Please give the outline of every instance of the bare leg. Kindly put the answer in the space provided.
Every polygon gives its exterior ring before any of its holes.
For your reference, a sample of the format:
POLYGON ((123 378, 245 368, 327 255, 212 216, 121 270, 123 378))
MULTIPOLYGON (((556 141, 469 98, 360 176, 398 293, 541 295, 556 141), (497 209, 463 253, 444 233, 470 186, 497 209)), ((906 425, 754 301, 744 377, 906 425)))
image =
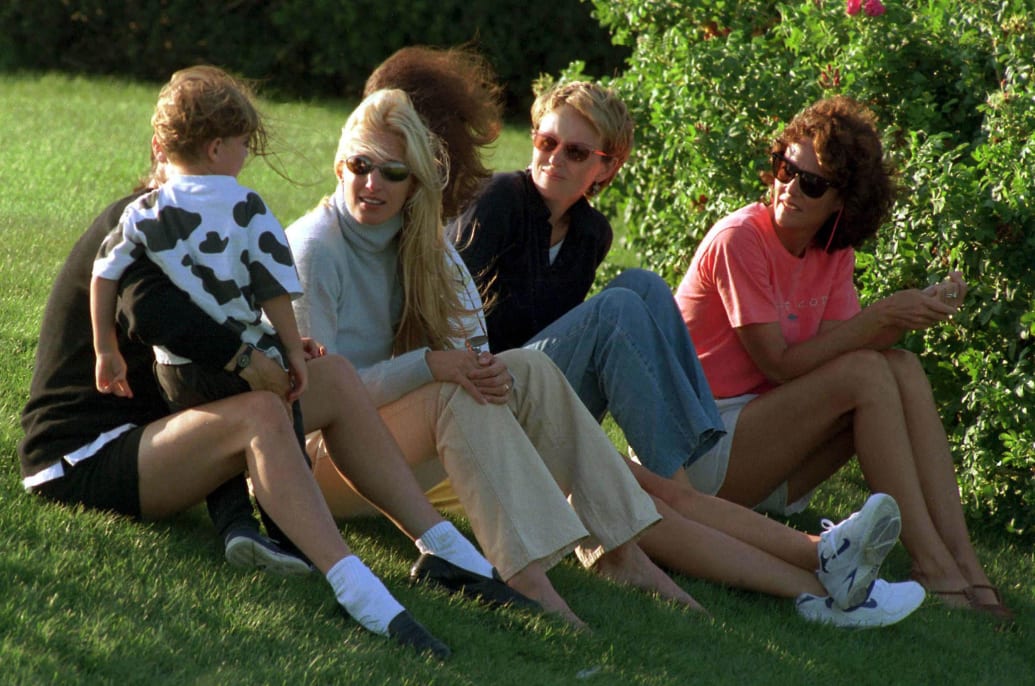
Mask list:
POLYGON ((830 478, 845 464, 855 456, 855 442, 853 430, 853 414, 841 416, 833 428, 837 433, 810 453, 799 469, 788 476, 787 496, 788 502, 792 503, 808 494, 815 488, 830 478))
POLYGON ((365 629, 420 651, 431 651, 441 658, 449 655, 449 649, 419 624, 405 610, 371 571, 354 555, 344 541, 298 445, 290 413, 281 398, 267 391, 241 394, 180 413, 148 425, 142 434, 138 455, 141 508, 143 516, 158 517, 175 513, 197 502, 226 479, 248 468, 257 499, 278 526, 324 575, 343 609, 365 629))
POLYGON ((802 473, 805 460, 838 435, 843 416, 850 416, 859 463, 871 489, 892 494, 902 512, 902 541, 931 589, 956 591, 969 585, 940 536, 930 516, 912 451, 897 383, 883 354, 871 351, 857 351, 842 356, 805 375, 750 401, 740 416, 730 456, 730 469, 720 495, 743 503, 761 495, 757 482, 772 488, 791 475, 802 473))
POLYGON ((796 530, 740 505, 724 499, 700 493, 690 485, 664 478, 633 462, 628 463, 642 488, 655 497, 655 503, 666 521, 650 529, 640 542, 651 557, 673 570, 771 594, 772 590, 739 585, 730 579, 717 578, 706 573, 685 571, 683 567, 661 560, 660 556, 672 561, 680 559, 684 551, 695 557, 706 546, 689 543, 690 531, 709 530, 708 537, 718 535, 779 559, 811 574, 818 566, 816 547, 819 538, 796 530), (671 536, 653 533, 660 528, 672 530, 671 536), (672 517, 658 505, 660 500, 671 513, 672 517), (690 528, 684 521, 699 526, 690 528))
POLYGON ((431 506, 413 475, 400 449, 380 417, 358 375, 346 359, 335 354, 312 360, 309 365, 309 386, 301 401, 307 432, 321 429, 330 456, 341 475, 353 489, 393 521, 395 525, 413 540, 443 520, 440 514, 431 506))
MULTIPOLYGON (((917 472, 927 508, 935 527, 969 583, 981 586, 991 584, 972 545, 965 520, 950 449, 941 420, 938 414, 927 377, 915 356, 905 351, 891 350, 884 352, 896 380, 902 400, 906 424, 916 463, 917 472)), ((990 590, 977 589, 978 599, 982 602, 995 603, 994 596, 990 590)))
POLYGON ((159 518, 179 512, 201 501, 206 494, 247 466, 252 478, 257 498, 270 515, 321 572, 325 573, 338 561, 350 554, 301 455, 285 408, 280 399, 270 393, 257 392, 236 396, 180 413, 149 425, 142 437, 139 454, 141 509, 144 517, 159 518))
POLYGON ((725 480, 717 495, 750 508, 757 505, 785 481, 795 480, 795 491, 806 492, 826 479, 851 457, 851 451, 844 455, 827 455, 820 448, 835 439, 847 427, 846 418, 853 410, 852 397, 836 405, 821 394, 839 382, 837 369, 828 369, 831 364, 774 389, 750 401, 741 411, 732 443, 725 480), (809 464, 812 457, 820 458, 820 467, 809 464), (801 477, 806 474, 812 474, 812 483, 808 483, 801 477), (804 406, 794 406, 799 401, 804 406))
MULTIPOLYGON (((786 598, 794 598, 803 592, 824 597, 827 593, 813 572, 789 562, 722 532, 682 516, 657 498, 655 502, 663 519, 640 537, 638 543, 650 557, 664 568, 690 576, 729 586, 786 598)), ((815 547, 813 543, 811 565, 815 567, 815 547)))

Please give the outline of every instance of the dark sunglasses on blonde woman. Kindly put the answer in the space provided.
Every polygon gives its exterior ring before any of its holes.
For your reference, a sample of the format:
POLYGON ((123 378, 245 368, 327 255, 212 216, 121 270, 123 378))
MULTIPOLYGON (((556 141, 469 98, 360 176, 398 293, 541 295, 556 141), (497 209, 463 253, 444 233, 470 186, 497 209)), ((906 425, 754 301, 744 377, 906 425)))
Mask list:
POLYGON ((821 198, 829 188, 838 188, 837 184, 818 175, 804 171, 786 159, 782 153, 773 152, 771 156, 773 176, 783 184, 789 184, 796 176, 799 180, 799 186, 804 194, 811 198, 821 198))
POLYGON ((345 162, 346 166, 350 172, 358 176, 364 176, 377 169, 385 180, 392 182, 403 182, 409 177, 410 171, 404 163, 396 161, 391 161, 376 165, 369 157, 362 155, 353 155, 348 157, 345 162))
MULTIPOLYGON (((596 155, 605 158, 611 157, 605 151, 595 150, 583 144, 577 143, 565 143, 562 150, 569 161, 576 163, 584 162, 591 155, 596 155)), ((532 138, 533 146, 538 150, 545 153, 551 153, 563 144, 558 138, 550 134, 532 131, 532 138)))

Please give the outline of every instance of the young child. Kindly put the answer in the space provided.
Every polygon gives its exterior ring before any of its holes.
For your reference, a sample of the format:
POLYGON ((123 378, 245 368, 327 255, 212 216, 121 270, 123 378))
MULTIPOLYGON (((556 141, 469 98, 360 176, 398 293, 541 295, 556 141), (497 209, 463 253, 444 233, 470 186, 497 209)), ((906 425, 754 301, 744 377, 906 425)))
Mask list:
MULTIPOLYGON (((293 387, 285 400, 292 404, 306 387, 306 360, 290 302, 302 292, 283 229, 256 193, 236 181, 249 152, 265 155, 266 133, 248 87, 220 69, 202 66, 177 71, 161 90, 152 120, 152 152, 166 182, 128 206, 118 225, 102 244, 94 265, 91 286, 91 307, 98 391, 132 397, 115 334, 116 282, 133 261, 144 256, 156 263, 213 321, 240 333, 243 346, 233 370, 210 371, 161 347, 155 347, 156 375, 172 412, 250 390, 240 375, 256 349, 280 363, 290 375, 293 387)), ((243 475, 229 481, 206 498, 210 514, 224 541, 227 560, 238 567, 258 567, 284 574, 308 573, 310 565, 259 533, 243 475)), ((280 533, 267 517, 267 531, 275 538, 280 533)))

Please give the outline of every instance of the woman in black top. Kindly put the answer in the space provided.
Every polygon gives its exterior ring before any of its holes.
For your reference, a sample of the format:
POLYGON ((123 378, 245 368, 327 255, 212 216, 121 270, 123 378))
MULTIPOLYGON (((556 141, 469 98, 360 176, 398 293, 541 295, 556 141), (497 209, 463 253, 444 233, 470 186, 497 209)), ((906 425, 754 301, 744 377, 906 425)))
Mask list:
POLYGON ((532 109, 532 160, 528 170, 495 175, 448 230, 487 301, 488 339, 493 353, 520 346, 541 349, 560 367, 583 401, 598 420, 610 411, 643 465, 663 478, 685 478, 684 467, 706 452, 724 431, 693 347, 668 286, 658 275, 640 269, 626 270, 592 298, 585 300, 613 240, 610 222, 588 201, 612 180, 631 151, 634 127, 624 104, 615 92, 590 82, 563 83, 538 96, 532 109))

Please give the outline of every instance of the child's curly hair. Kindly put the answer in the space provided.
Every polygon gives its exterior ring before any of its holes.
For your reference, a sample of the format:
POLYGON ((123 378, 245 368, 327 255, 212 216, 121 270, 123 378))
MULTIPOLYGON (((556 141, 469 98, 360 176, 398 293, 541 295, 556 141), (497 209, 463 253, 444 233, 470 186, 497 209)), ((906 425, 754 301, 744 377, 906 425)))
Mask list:
POLYGON ((267 134, 260 114, 253 103, 254 93, 248 84, 213 66, 197 66, 176 71, 160 92, 151 123, 159 145, 174 160, 195 161, 201 156, 207 143, 218 138, 248 135, 249 139, 249 153, 258 156, 266 155, 267 134))

